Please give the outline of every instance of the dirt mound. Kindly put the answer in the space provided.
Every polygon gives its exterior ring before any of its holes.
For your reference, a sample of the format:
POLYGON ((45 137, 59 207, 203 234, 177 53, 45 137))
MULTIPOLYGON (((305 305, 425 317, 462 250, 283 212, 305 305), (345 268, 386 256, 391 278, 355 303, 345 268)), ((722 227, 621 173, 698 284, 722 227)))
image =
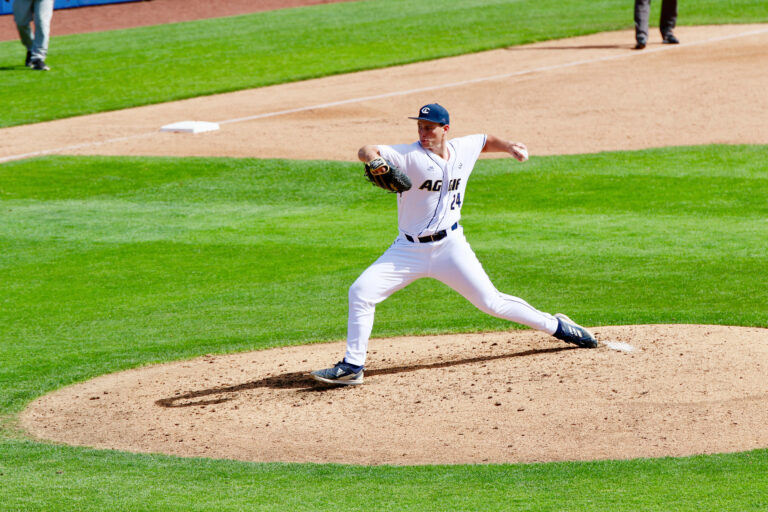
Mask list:
POLYGON ((339 388, 320 386, 307 375, 310 370, 332 364, 343 355, 344 343, 320 344, 195 359, 112 374, 47 395, 34 402, 22 415, 22 425, 39 438, 84 446, 252 461, 327 462, 366 464, 497 463, 671 456, 740 451, 768 446, 767 407, 768 329, 693 325, 605 326, 593 329, 603 345, 595 350, 577 349, 534 331, 373 339, 364 386, 339 388))

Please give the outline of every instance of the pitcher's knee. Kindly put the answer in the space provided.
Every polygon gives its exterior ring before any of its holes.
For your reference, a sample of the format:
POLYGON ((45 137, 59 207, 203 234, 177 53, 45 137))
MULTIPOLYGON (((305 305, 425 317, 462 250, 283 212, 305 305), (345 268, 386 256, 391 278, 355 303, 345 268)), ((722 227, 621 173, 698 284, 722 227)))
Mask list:
POLYGON ((509 320, 519 322, 520 318, 524 316, 524 308, 523 304, 508 299, 500 293, 495 295, 487 296, 476 302, 475 305, 481 311, 492 316, 509 320))
POLYGON ((348 298, 350 303, 355 302, 363 299, 361 299, 363 292, 363 288, 359 281, 355 281, 348 290, 348 298))
POLYGON ((505 302, 497 292, 493 294, 487 294, 477 298, 473 303, 478 309, 488 314, 494 315, 498 313, 503 309, 505 302))
POLYGON ((348 289, 348 300, 350 309, 361 312, 369 311, 375 307, 375 303, 366 297, 365 288, 357 281, 348 289))

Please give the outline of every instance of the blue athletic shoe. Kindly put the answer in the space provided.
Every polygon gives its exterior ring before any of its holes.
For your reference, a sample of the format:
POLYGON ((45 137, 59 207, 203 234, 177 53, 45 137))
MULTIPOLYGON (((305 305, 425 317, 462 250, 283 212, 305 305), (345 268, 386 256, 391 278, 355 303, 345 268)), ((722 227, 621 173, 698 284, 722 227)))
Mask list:
POLYGON ((363 383, 364 367, 352 365, 343 361, 339 361, 334 367, 311 372, 311 376, 316 380, 324 383, 338 385, 358 385, 363 383))
POLYGON ((558 319, 558 325, 557 330, 553 336, 568 343, 574 344, 582 348, 595 348, 599 345, 593 334, 583 327, 578 325, 565 315, 559 313, 554 316, 558 319))

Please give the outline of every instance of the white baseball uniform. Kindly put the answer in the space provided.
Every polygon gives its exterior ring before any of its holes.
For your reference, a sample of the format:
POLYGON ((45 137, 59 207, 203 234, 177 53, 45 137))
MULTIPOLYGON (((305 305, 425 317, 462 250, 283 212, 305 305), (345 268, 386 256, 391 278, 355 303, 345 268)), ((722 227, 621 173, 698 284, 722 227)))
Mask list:
POLYGON ((486 143, 486 135, 478 134, 448 140, 449 157, 447 161, 422 147, 419 142, 390 146, 378 146, 379 153, 403 171, 412 180, 412 189, 397 195, 399 235, 385 253, 360 275, 349 289, 349 307, 347 348, 344 360, 353 365, 364 365, 374 320, 375 305, 417 279, 431 277, 451 287, 484 312, 552 334, 557 330, 558 320, 552 315, 539 311, 522 299, 499 292, 492 283, 468 243, 459 222, 468 179, 478 158, 486 143))

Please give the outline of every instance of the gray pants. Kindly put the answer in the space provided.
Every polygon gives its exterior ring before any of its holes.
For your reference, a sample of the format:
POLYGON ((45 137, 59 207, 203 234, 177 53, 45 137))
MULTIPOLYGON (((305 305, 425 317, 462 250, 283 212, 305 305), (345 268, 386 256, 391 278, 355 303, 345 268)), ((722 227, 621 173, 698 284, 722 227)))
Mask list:
POLYGON ((54 0, 14 0, 13 9, 14 18, 22 43, 31 54, 32 59, 40 59, 44 60, 47 54, 50 36, 50 25, 52 17, 54 4, 54 0), (31 23, 34 20, 35 29, 32 33, 31 23))
MULTIPOLYGON (((651 0, 635 0, 634 17, 636 36, 637 41, 647 42, 648 38, 648 32, 651 0)), ((659 28, 663 37, 672 32, 676 25, 677 13, 677 0, 662 0, 662 5, 659 28)))

